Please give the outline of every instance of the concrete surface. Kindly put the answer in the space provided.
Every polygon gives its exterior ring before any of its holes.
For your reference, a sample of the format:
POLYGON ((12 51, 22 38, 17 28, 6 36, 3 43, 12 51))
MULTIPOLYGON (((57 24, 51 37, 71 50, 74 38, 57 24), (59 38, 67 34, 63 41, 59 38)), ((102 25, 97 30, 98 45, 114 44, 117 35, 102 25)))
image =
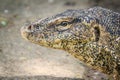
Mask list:
POLYGON ((94 76, 94 80, 100 80, 99 76, 100 77, 106 77, 105 75, 96 71, 92 70, 84 65, 82 63, 71 56, 67 54, 68 53, 60 50, 56 50, 48 48, 45 48, 38 45, 33 44, 22 39, 20 32, 20 28, 26 23, 28 23, 40 18, 44 18, 61 12, 66 10, 67 9, 80 9, 87 8, 94 5, 97 2, 91 2, 88 0, 40 0, 0 0, 0 48, 0 80, 76 80, 81 79, 85 75, 87 76, 86 80, 89 80, 89 78, 93 78, 94 76))

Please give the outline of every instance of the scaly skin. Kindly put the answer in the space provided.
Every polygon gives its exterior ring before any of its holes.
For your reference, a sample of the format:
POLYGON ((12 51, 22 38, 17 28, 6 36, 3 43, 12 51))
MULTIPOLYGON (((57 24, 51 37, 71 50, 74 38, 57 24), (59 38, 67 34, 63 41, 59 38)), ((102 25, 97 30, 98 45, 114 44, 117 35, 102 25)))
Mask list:
POLYGON ((21 28, 21 33, 24 38, 34 43, 38 44, 42 46, 58 49, 61 49, 66 51, 81 61, 82 61, 89 66, 110 76, 110 78, 114 79, 115 80, 120 80, 120 14, 107 9, 106 9, 99 7, 95 7, 93 8, 78 10, 68 10, 64 12, 48 18, 39 20, 38 21, 25 26, 21 28))

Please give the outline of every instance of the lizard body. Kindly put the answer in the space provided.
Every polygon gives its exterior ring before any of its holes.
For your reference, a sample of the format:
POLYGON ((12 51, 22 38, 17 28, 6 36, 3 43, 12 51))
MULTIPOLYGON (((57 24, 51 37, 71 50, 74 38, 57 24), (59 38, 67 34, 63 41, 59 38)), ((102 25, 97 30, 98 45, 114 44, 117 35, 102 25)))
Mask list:
POLYGON ((93 7, 93 8, 77 10, 68 10, 64 12, 48 18, 39 20, 35 22, 21 28, 21 33, 24 38, 34 43, 38 44, 42 46, 58 49, 61 49, 66 51, 81 61, 82 61, 89 66, 93 68, 111 76, 116 80, 119 80, 120 74, 120 14, 104 8, 98 7, 93 7))

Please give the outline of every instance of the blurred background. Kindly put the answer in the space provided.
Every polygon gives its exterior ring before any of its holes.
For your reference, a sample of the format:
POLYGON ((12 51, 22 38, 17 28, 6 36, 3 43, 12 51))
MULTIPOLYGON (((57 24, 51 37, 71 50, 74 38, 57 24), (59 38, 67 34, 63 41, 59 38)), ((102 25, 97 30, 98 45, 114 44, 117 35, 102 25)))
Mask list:
POLYGON ((82 63, 71 56, 67 54, 67 52, 59 50, 56 50, 39 46, 40 45, 36 45, 24 40, 21 36, 20 29, 24 24, 37 20, 41 18, 44 18, 55 15, 55 14, 60 13, 68 9, 81 9, 88 8, 96 6, 102 6, 102 7, 110 9, 119 13, 120 11, 120 0, 0 0, 0 80, 27 80, 79 80, 83 78, 84 77, 88 80, 92 79, 93 80, 102 80, 102 78, 107 78, 107 76, 99 72, 93 70, 89 68, 82 64, 82 63))

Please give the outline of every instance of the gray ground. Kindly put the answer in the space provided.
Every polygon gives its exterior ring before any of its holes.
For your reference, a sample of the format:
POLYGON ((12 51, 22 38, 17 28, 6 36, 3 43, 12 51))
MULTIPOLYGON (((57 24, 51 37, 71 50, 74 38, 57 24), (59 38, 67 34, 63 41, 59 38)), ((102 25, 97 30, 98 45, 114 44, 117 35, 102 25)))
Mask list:
MULTIPOLYGON (((81 9, 90 7, 96 5, 100 5, 105 7, 105 5, 111 5, 111 3, 105 1, 110 1, 108 0, 103 0, 104 2, 93 0, 44 0, 0 0, 0 77, 1 75, 0 80, 77 80, 83 77, 84 73, 87 77, 86 80, 90 80, 88 79, 91 78, 91 74, 93 76, 94 80, 98 80, 98 78, 105 77, 105 75, 94 71, 90 69, 85 66, 79 61, 75 59, 74 58, 63 51, 46 48, 31 43, 26 41, 21 37, 20 32, 20 28, 25 24, 40 18, 44 18, 66 10, 67 9, 81 9)), ((119 0, 113 0, 116 1, 113 6, 107 6, 107 8, 111 8, 112 10, 120 12, 119 0)))

